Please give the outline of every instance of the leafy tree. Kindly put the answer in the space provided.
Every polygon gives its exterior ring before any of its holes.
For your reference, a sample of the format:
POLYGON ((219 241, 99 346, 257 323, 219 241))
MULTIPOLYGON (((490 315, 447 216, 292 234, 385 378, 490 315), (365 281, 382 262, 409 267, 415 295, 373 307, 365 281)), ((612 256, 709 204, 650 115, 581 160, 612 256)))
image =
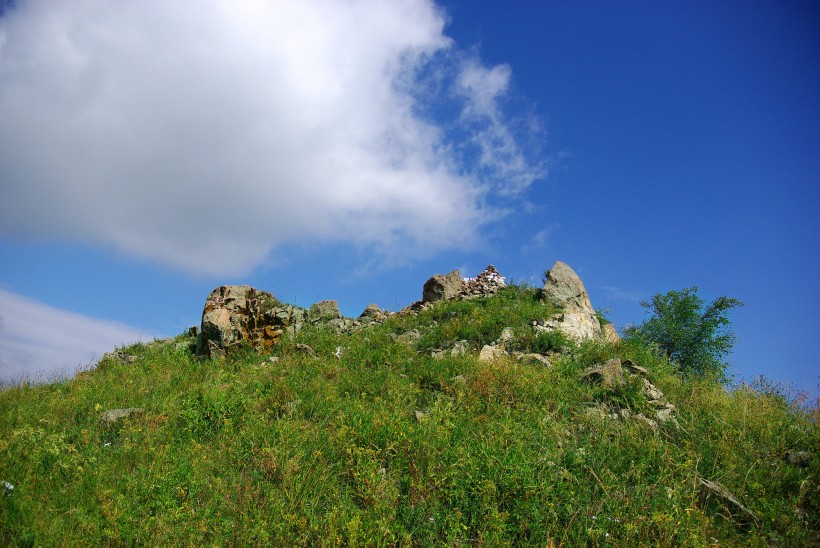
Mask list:
POLYGON ((640 303, 652 316, 642 324, 627 329, 627 335, 655 345, 677 364, 682 375, 712 376, 722 382, 726 381, 727 358, 735 341, 735 335, 730 329, 729 310, 744 305, 740 300, 723 296, 716 299, 704 309, 704 301, 697 295, 698 287, 692 287, 653 296, 650 302, 644 301, 640 303))

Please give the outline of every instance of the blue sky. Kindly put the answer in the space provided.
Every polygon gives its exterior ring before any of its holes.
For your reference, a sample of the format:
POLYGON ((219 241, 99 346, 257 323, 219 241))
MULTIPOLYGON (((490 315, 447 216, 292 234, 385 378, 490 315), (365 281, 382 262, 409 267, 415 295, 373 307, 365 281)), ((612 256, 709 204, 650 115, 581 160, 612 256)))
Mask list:
POLYGON ((644 319, 638 302, 656 293, 697 285, 706 300, 727 294, 747 303, 732 313, 737 338, 731 372, 748 379, 759 374, 817 393, 820 359, 814 347, 820 229, 820 10, 814 2, 428 2, 420 0, 389 2, 206 2, 156 1, 130 2, 18 0, 0 21, 0 378, 26 373, 39 378, 87 364, 120 343, 174 335, 198 323, 205 297, 218 284, 249 283, 303 307, 322 299, 337 299, 344 314, 355 316, 371 301, 394 311, 417 299, 428 276, 455 268, 472 277, 492 262, 506 277, 538 284, 543 270, 560 258, 580 273, 595 308, 604 308, 618 327, 644 319))

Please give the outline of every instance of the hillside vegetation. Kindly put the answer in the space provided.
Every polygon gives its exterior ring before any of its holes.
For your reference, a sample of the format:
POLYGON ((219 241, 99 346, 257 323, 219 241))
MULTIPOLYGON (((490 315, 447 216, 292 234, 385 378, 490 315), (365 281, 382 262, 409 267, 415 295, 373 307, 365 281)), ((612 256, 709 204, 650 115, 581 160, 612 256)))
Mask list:
POLYGON ((806 546, 820 544, 820 436, 815 416, 794 407, 776 390, 726 389, 713 382, 675 376, 673 365, 651 348, 635 341, 574 343, 555 333, 536 333, 530 326, 553 312, 533 287, 511 286, 490 297, 438 303, 415 314, 391 315, 384 321, 348 334, 317 325, 283 336, 267 355, 246 348, 218 360, 201 360, 192 353, 193 339, 187 336, 124 348, 71 380, 37 386, 25 384, 0 391, 0 538, 5 546, 64 545, 352 545, 454 545, 806 546), (612 389, 582 380, 584 370, 615 357, 641 365, 675 408, 674 419, 656 426, 634 418, 650 405, 635 381, 612 389), (480 362, 477 351, 500 338, 505 327, 513 330, 507 349, 551 354, 552 367, 507 356, 480 362), (105 410, 142 408, 143 412, 115 421, 100 421, 105 410), (459 341, 467 341, 465 354, 448 351, 459 341), (707 488, 704 482, 722 485, 725 496, 707 488))

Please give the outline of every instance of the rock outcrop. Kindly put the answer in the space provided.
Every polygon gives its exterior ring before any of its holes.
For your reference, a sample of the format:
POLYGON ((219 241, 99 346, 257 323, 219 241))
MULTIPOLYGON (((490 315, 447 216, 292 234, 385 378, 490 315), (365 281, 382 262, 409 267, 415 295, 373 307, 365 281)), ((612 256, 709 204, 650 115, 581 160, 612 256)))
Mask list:
POLYGON ((443 300, 448 300, 457 297, 463 288, 463 282, 460 274, 457 269, 445 275, 437 274, 433 276, 424 284, 422 302, 433 302, 443 300))
POLYGON ((310 308, 308 314, 311 320, 328 320, 341 319, 342 315, 338 308, 338 301, 332 300, 325 300, 313 304, 310 308))
POLYGON ((203 312, 200 333, 198 337, 196 351, 197 355, 212 357, 223 357, 226 351, 247 342, 264 346, 271 346, 282 332, 277 326, 277 317, 274 311, 277 302, 271 294, 246 285, 237 286, 219 286, 207 297, 203 312))
POLYGON ((634 414, 626 407, 618 407, 611 413, 607 413, 607 409, 599 407, 592 408, 591 412, 604 418, 623 419, 633 418, 649 425, 653 430, 657 430, 662 423, 669 422, 680 428, 679 424, 675 416, 676 406, 665 399, 664 395, 648 378, 649 373, 647 369, 628 360, 622 360, 615 358, 604 363, 591 367, 582 373, 581 379, 590 383, 602 385, 606 390, 611 392, 625 386, 628 378, 640 377, 640 393, 651 412, 634 414))
POLYGON ((555 306, 559 307, 561 311, 555 318, 546 324, 547 329, 553 328, 558 329, 567 335, 578 341, 603 338, 600 323, 583 284, 577 274, 566 264, 557 260, 550 270, 543 290, 544 296, 555 306))

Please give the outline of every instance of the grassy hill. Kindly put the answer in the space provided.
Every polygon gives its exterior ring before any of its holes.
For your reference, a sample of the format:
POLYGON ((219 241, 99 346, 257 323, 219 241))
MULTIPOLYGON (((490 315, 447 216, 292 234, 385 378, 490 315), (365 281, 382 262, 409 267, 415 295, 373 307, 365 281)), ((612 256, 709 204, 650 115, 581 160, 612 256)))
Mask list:
POLYGON ((536 334, 530 324, 552 314, 532 287, 512 286, 489 298, 438 303, 432 308, 346 334, 311 326, 283 339, 265 356, 246 348, 222 360, 200 360, 192 354, 190 337, 130 346, 74 379, 48 385, 11 387, 0 392, 0 483, 0 543, 7 546, 100 544, 203 545, 666 545, 806 546, 820 544, 820 434, 815 415, 794 408, 777 390, 726 389, 711 382, 680 379, 666 360, 638 342, 574 344, 555 334, 536 334), (615 356, 647 368, 652 381, 676 407, 675 419, 656 427, 634 418, 648 407, 646 396, 634 381, 610 390, 580 378, 585 369, 615 356), (515 333, 508 349, 544 353, 558 351, 551 367, 506 357, 480 362, 478 349, 497 340, 506 326, 515 333), (99 419, 106 410, 139 407, 144 411, 109 424, 99 419), (431 357, 431 349, 450 349, 457 341, 467 341, 468 352, 431 357), (708 490, 703 480, 720 483, 731 495, 708 490))

